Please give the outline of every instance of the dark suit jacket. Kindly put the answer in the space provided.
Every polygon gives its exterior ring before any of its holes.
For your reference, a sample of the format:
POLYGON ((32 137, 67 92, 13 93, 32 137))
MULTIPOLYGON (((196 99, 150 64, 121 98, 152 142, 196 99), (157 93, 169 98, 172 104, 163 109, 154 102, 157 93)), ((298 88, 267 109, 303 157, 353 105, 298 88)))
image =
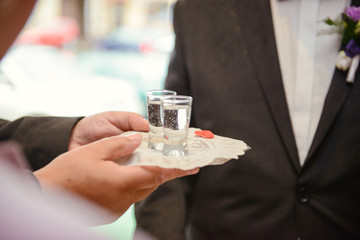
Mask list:
POLYGON ((0 119, 0 141, 5 141, 12 140, 18 142, 21 146, 31 166, 32 170, 36 170, 43 167, 60 154, 65 153, 68 149, 68 141, 73 127, 80 118, 54 117, 24 117, 12 122, 0 119))
POLYGON ((195 240, 224 239, 296 239, 300 236, 302 240, 341 239, 360 239, 360 76, 358 70, 354 84, 345 84, 346 73, 335 70, 331 85, 327 95, 319 125, 304 165, 300 166, 282 82, 271 16, 270 1, 264 0, 178 0, 174 12, 174 27, 177 38, 165 87, 193 97, 192 126, 208 129, 219 135, 244 140, 252 149, 237 160, 233 160, 221 166, 210 166, 201 169, 198 175, 172 181, 160 187, 144 201, 136 205, 137 225, 161 239, 185 239, 185 233, 195 240))

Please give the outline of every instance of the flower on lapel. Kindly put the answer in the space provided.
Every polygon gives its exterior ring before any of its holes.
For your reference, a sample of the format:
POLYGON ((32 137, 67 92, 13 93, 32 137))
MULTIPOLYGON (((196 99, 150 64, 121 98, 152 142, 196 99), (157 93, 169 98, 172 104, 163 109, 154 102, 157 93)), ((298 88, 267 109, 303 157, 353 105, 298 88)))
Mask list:
POLYGON ((337 57, 336 67, 340 70, 344 71, 348 71, 346 81, 350 83, 354 82, 355 73, 358 67, 360 58, 360 7, 351 6, 346 8, 345 9, 340 18, 333 20, 329 18, 325 19, 324 22, 329 25, 335 27, 336 32, 340 33, 342 36, 342 44, 344 49, 340 51, 337 57))
POLYGON ((336 62, 336 66, 339 70, 346 71, 350 67, 352 60, 351 58, 347 56, 344 50, 340 50, 342 51, 339 51, 336 62))
POLYGON ((353 20, 354 22, 358 22, 360 19, 360 9, 359 7, 351 6, 347 8, 346 7, 345 12, 346 16, 353 20))

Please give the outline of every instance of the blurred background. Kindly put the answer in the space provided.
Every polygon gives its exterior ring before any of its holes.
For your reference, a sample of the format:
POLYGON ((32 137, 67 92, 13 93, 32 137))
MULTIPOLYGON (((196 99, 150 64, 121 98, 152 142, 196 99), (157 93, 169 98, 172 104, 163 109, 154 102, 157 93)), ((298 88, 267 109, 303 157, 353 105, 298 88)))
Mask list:
MULTIPOLYGON (((172 13, 173 1, 169 0, 38 0, 35 10, 21 34, 10 50, 0 63, 0 118, 11 120, 24 116, 85 116, 104 111, 113 110, 137 112, 146 117, 145 90, 162 88, 170 55, 174 42, 174 37, 172 27, 172 13)), ((96 231, 113 239, 132 239, 135 226, 134 211, 132 206, 121 219, 112 224, 93 228, 96 231)))
POLYGON ((174 38, 172 30, 172 3, 167 0, 38 0, 36 8, 23 31, 12 48, 1 62, 0 71, 0 117, 11 120, 24 115, 50 115, 69 116, 88 115, 98 112, 108 110, 134 111, 144 115, 145 111, 144 92, 149 89, 162 88, 169 58, 174 42, 174 38))

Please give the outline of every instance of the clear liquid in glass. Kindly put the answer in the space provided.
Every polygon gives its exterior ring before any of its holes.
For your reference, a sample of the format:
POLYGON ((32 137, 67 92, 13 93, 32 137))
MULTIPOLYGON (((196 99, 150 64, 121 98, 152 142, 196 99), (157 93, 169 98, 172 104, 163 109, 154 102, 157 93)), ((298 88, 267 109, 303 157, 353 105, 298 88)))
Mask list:
POLYGON ((147 106, 149 126, 149 136, 148 147, 152 149, 159 150, 161 151, 163 147, 163 137, 164 139, 162 122, 161 109, 161 102, 159 101, 149 101, 147 106))
POLYGON ((188 148, 187 141, 190 118, 191 106, 176 106, 172 106, 169 108, 163 109, 163 119, 164 145, 162 151, 164 155, 174 157, 186 155, 188 152, 188 148))

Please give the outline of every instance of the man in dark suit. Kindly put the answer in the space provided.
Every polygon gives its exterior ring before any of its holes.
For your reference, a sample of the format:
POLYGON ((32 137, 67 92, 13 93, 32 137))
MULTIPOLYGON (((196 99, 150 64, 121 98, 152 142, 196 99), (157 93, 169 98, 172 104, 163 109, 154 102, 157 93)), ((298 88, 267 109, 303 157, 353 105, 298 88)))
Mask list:
MULTIPOLYGON (((178 0, 174 9, 174 30, 176 34, 175 48, 171 60, 165 87, 193 97, 192 126, 208 129, 219 135, 244 140, 252 149, 238 159, 219 166, 204 167, 198 175, 172 181, 160 187, 143 201, 136 205, 137 228, 148 232, 157 238, 166 240, 179 239, 205 240, 216 239, 302 239, 306 240, 335 239, 360 239, 360 78, 358 70, 353 84, 346 83, 346 73, 335 69, 335 59, 341 43, 336 36, 319 36, 313 33, 313 38, 328 37, 337 42, 331 58, 330 72, 315 67, 314 74, 330 74, 327 85, 308 84, 314 92, 324 90, 317 121, 309 123, 306 129, 298 121, 296 107, 286 98, 306 103, 310 97, 306 95, 295 97, 297 93, 289 92, 287 75, 284 67, 292 58, 280 58, 278 32, 274 31, 274 14, 271 4, 279 4, 280 25, 283 16, 289 17, 305 16, 303 20, 314 10, 302 4, 311 4, 316 1, 218 0, 178 0), (287 16, 288 4, 299 4, 299 9, 291 8, 298 14, 287 16), (313 133, 307 135, 305 145, 301 134, 311 132, 313 127, 313 133)), ((318 1, 318 11, 314 11, 314 26, 320 22, 316 17, 330 4, 339 4, 339 1, 318 1)), ((316 50, 323 48, 327 43, 315 45, 313 59, 324 56, 316 50)), ((342 1, 343 7, 332 8, 340 14, 349 1, 342 1)), ((310 72, 297 70, 298 77, 310 72)), ((301 88, 303 79, 305 85, 306 78, 298 78, 301 88)), ((301 65, 310 63, 302 60, 301 65)), ((318 77, 314 83, 323 79, 318 77)), ((318 116, 311 111, 313 117, 318 116)), ((308 52, 298 51, 303 54, 308 52)))

